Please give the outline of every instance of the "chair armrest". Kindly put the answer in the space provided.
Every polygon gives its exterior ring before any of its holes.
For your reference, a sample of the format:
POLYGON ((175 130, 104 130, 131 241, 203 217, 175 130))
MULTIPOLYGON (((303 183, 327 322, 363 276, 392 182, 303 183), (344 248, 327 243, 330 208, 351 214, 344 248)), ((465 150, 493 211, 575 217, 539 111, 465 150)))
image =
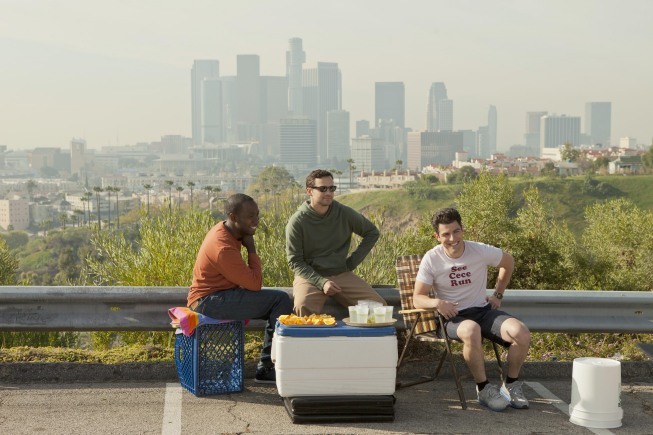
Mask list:
POLYGON ((423 313, 433 312, 436 310, 434 309, 410 309, 406 310, 399 310, 398 313, 401 314, 423 313))

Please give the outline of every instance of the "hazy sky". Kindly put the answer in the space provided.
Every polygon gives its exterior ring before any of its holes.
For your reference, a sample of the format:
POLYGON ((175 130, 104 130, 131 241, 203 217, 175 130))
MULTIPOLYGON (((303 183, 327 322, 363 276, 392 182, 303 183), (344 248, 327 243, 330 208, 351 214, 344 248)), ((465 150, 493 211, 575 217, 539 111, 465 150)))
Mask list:
POLYGON ((0 0, 0 143, 14 149, 50 146, 67 148, 72 137, 86 137, 89 147, 155 141, 167 133, 191 136, 190 71, 194 59, 219 59, 221 75, 235 75, 237 54, 260 54, 262 75, 285 75, 285 54, 289 37, 302 37, 308 62, 338 62, 343 76, 343 109, 351 111, 351 121, 374 118, 374 81, 404 81, 406 90, 406 125, 418 131, 425 128, 427 96, 431 82, 443 81, 454 104, 454 129, 475 129, 487 123, 487 109, 492 103, 498 110, 498 140, 500 150, 522 141, 527 110, 583 116, 586 101, 612 101, 612 142, 624 136, 635 137, 639 143, 650 144, 653 136, 653 0, 514 0, 427 0, 401 2, 384 0, 336 0, 322 1, 290 0, 228 1, 130 0, 0 0))

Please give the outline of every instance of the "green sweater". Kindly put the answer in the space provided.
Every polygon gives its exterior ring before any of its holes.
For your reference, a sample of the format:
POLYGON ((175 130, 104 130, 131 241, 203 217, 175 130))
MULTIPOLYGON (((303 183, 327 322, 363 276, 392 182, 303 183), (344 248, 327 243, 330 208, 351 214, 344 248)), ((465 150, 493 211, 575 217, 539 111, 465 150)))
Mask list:
POLYGON ((353 270, 359 265, 371 250, 378 239, 380 234, 376 226, 361 214, 347 206, 334 201, 325 215, 318 214, 310 207, 308 200, 292 215, 286 227, 286 251, 288 263, 294 274, 306 279, 321 289, 327 280, 326 276, 330 276, 353 270), (356 249, 349 255, 352 233, 359 235, 362 239, 356 249))

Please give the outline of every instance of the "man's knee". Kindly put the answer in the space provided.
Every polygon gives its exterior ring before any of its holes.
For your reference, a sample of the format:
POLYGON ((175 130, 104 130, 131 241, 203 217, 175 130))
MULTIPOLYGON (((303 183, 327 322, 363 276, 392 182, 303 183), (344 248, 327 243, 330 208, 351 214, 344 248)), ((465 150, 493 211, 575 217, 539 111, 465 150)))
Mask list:
POLYGON ((530 344, 531 337, 529 328, 522 322, 515 318, 511 318, 506 320, 502 326, 502 331, 505 331, 505 334, 501 334, 508 336, 506 341, 522 346, 529 346, 530 344))
POLYGON ((481 329, 479 324, 470 320, 465 320, 459 324, 456 332, 458 337, 463 343, 468 344, 481 344, 482 340, 481 329))

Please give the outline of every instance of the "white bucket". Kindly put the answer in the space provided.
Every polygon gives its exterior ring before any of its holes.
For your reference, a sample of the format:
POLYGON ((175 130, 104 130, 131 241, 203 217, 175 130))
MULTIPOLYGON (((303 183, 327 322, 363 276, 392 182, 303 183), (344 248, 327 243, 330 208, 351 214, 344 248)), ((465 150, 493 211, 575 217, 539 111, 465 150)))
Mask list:
POLYGON ((620 362, 615 360, 602 358, 576 358, 573 363, 571 400, 569 406, 570 422, 582 426, 590 428, 616 428, 622 426, 623 411, 621 407, 621 369, 620 362))

